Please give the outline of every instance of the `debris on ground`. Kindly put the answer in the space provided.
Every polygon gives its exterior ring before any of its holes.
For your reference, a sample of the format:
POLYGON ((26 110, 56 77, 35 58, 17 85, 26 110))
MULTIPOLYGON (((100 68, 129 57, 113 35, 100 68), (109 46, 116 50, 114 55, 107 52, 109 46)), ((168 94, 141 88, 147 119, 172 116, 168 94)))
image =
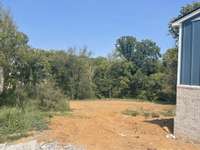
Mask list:
POLYGON ((33 137, 25 138, 17 141, 17 143, 21 143, 27 140, 36 139, 39 143, 44 141, 46 145, 42 147, 49 147, 47 146, 53 147, 53 145, 47 143, 53 141, 57 141, 61 146, 65 145, 66 150, 82 150, 84 147, 84 150, 153 150, 200 150, 200 144, 192 144, 178 139, 174 140, 173 131, 173 117, 167 117, 162 115, 158 118, 154 118, 150 116, 148 119, 141 115, 134 117, 130 116, 126 117, 122 112, 126 110, 144 110, 148 112, 164 112, 167 110, 174 110, 176 105, 167 105, 157 104, 146 102, 140 102, 113 100, 108 101, 104 100, 98 101, 87 101, 71 101, 70 106, 72 110, 72 115, 62 116, 54 116, 51 120, 49 126, 49 130, 46 130, 40 133, 35 133, 33 137), (85 146, 81 149, 78 146, 80 146, 85 146), (73 145, 66 145, 68 143, 73 145))
POLYGON ((171 139, 175 139, 175 136, 172 134, 168 134, 167 133, 166 138, 171 139))
POLYGON ((71 144, 63 145, 58 144, 58 142, 54 142, 48 143, 39 144, 36 140, 33 140, 25 143, 15 144, 0 144, 0 150, 86 150, 84 149, 71 144))
POLYGON ((164 125, 163 130, 169 134, 170 132, 169 128, 165 126, 164 125))

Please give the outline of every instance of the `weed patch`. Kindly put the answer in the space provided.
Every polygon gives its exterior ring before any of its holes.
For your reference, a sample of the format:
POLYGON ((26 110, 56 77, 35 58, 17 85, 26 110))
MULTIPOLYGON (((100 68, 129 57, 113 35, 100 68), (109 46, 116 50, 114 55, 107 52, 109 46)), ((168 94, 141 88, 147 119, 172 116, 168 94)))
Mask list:
POLYGON ((7 107, 2 107, 0 111, 0 142, 3 142, 9 140, 17 139, 26 135, 28 131, 34 130, 38 130, 40 131, 48 128, 47 124, 49 121, 49 117, 44 113, 38 110, 32 108, 27 108, 24 110, 20 109, 16 107, 9 108, 7 107))
POLYGON ((173 109, 169 110, 168 110, 161 112, 162 115, 166 117, 174 117, 175 115, 175 110, 173 109))
POLYGON ((124 111, 122 111, 122 114, 136 117, 136 116, 141 115, 139 116, 144 116, 146 118, 150 118, 148 117, 155 118, 159 118, 160 116, 169 117, 174 117, 175 115, 175 110, 172 109, 164 111, 159 112, 155 111, 143 110, 143 108, 142 108, 135 110, 127 109, 124 111))
POLYGON ((140 115, 139 111, 134 110, 130 110, 128 109, 124 111, 123 110, 122 114, 136 117, 136 116, 140 115))

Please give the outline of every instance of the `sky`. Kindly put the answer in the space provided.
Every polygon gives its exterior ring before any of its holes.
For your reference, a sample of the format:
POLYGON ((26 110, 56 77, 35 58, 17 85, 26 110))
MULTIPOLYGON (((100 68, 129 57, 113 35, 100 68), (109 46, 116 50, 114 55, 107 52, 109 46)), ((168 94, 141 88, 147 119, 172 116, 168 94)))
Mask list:
POLYGON ((163 53, 169 48, 174 47, 175 42, 169 34, 168 31, 168 24, 171 19, 179 14, 180 8, 185 5, 194 1, 195 0, 0 0, 10 11, 13 18, 19 30, 27 34, 29 38, 29 45, 35 48, 50 49, 61 49, 65 50, 71 47, 81 48, 86 47, 92 52, 93 56, 106 56, 114 50, 115 41, 121 36, 130 35, 135 37, 139 40, 146 39, 150 39, 156 42, 161 49, 161 53, 163 53))

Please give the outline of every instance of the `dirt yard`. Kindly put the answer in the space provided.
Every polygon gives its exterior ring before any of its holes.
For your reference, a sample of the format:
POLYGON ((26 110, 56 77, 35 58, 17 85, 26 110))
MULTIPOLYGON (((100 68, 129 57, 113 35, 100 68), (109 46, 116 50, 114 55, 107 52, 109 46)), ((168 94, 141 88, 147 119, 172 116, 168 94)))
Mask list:
POLYGON ((161 105, 144 102, 115 101, 114 101, 71 101, 71 107, 73 111, 72 115, 66 116, 58 116, 53 118, 50 124, 50 129, 44 132, 37 137, 39 141, 57 141, 64 144, 69 143, 83 146, 87 150, 200 150, 200 145, 188 143, 178 140, 170 139, 166 138, 167 131, 162 128, 166 125, 171 132, 173 128, 173 118, 159 117, 161 118, 146 118, 142 116, 136 116, 136 117, 124 115, 121 112, 127 109, 142 109, 152 111, 161 111, 170 109, 176 107, 169 105, 161 105))

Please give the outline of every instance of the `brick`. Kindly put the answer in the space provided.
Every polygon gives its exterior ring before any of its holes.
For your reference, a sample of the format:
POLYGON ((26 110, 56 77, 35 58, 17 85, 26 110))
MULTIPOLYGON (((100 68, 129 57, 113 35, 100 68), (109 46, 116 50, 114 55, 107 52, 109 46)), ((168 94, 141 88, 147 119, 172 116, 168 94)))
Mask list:
POLYGON ((182 139, 194 141, 200 143, 200 87, 190 86, 177 86, 177 104, 175 121, 174 130, 175 136, 178 138, 182 138, 182 139))

